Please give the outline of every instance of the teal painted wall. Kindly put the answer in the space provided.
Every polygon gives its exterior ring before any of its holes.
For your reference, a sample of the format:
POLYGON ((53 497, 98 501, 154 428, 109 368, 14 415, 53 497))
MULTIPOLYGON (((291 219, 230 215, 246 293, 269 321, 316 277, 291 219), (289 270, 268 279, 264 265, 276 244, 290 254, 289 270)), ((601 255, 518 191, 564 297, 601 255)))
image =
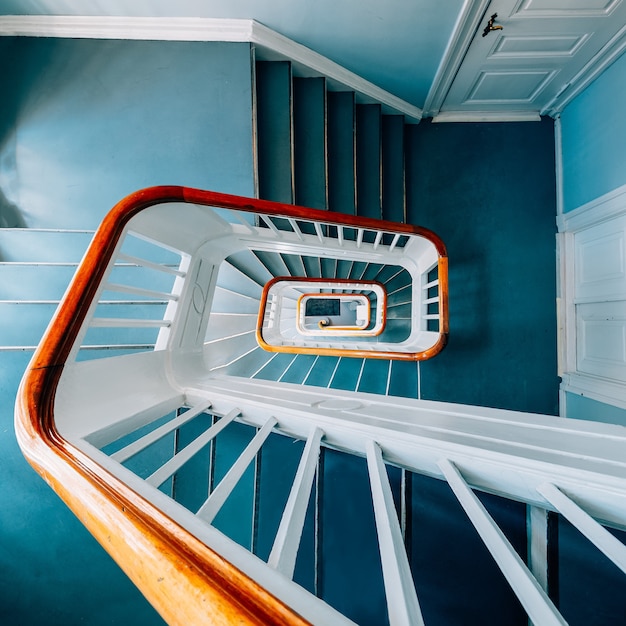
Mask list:
POLYGON ((433 229, 447 245, 449 259, 449 291, 450 335, 447 347, 436 357, 420 364, 422 398, 523 411, 558 414, 558 385, 556 355, 555 161, 553 123, 549 118, 537 123, 491 123, 435 124, 424 121, 411 129, 407 167, 411 178, 408 201, 409 222, 433 229))
POLYGON ((576 394, 568 393, 566 402, 567 412, 567 417, 579 419, 618 424, 626 427, 626 410, 576 394))
MULTIPOLYGON (((155 184, 182 184, 247 195, 253 195, 250 50, 248 44, 174 43, 0 38, 0 72, 4 87, 0 101, 0 225, 9 226, 92 228, 115 202, 136 189, 155 184)), ((23 459, 13 434, 13 407, 18 383, 31 354, 0 351, 0 498, 0 624, 30 626, 162 624, 161 618, 67 508, 23 459)))
MULTIPOLYGON (((564 211, 568 212, 621 186, 626 184, 626 120, 624 116, 626 101, 626 54, 622 56, 595 81, 566 107, 561 117, 563 172, 563 193, 564 211)), ((568 393, 566 404, 568 417, 621 424, 626 426, 626 411, 588 398, 568 393)))
POLYGON ((0 184, 7 202, 18 208, 27 227, 96 228, 106 211, 125 195, 143 187, 158 184, 178 184, 246 195, 253 194, 253 175, 250 50, 248 44, 79 40, 59 39, 11 38, 0 41, 3 81, 12 88, 4 94, 0 108, 0 184))
POLYGON ((563 193, 564 211, 568 212, 626 183, 626 121, 624 114, 626 103, 626 54, 622 56, 595 81, 566 107, 561 116, 563 168, 563 193))

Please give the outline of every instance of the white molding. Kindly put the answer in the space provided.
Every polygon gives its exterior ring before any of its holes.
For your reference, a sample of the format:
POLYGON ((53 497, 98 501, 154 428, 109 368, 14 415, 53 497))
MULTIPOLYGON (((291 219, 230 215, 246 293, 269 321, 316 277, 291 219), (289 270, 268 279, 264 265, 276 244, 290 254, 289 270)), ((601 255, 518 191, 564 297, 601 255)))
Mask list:
POLYGON ((626 409, 626 386, 620 383, 577 373, 569 373, 564 375, 561 385, 561 390, 570 393, 583 396, 591 399, 624 409, 626 409))
POLYGON ((361 100, 381 103, 384 111, 405 115, 410 122, 419 122, 422 117, 422 110, 353 73, 327 58, 253 20, 245 19, 220 19, 206 18, 75 16, 0 16, 0 36, 15 36, 139 40, 224 42, 240 42, 254 44, 263 54, 292 61, 301 73, 323 75, 336 88, 354 91, 361 100))
POLYGON ((620 30, 569 82, 568 88, 563 90, 551 101, 542 109, 541 114, 554 117, 563 111, 568 104, 585 89, 626 50, 626 25, 620 29, 620 30))
POLYGON ((467 122, 533 122, 542 120, 539 113, 534 111, 506 111, 448 111, 440 113, 432 118, 432 123, 467 122))
POLYGON ((254 20, 236 19, 217 19, 172 17, 67 16, 46 15, 30 16, 6 15, 0 17, 0 36, 19 36, 103 39, 154 40, 189 41, 213 41, 246 42, 251 40, 254 20))
POLYGON ((491 0, 465 0, 456 22, 451 36, 426 99, 424 107, 425 116, 434 116, 438 115, 449 90, 491 0))
POLYGON ((584 229, 604 221, 626 214, 626 184, 625 184, 569 212, 561 214, 557 218, 557 224, 559 232, 576 232, 584 229))
POLYGON ((562 139, 562 129, 560 115, 557 115, 554 122, 555 142, 555 166, 556 192, 557 216, 564 214, 564 198, 563 175, 563 162, 562 139))
MULTIPOLYGON (((576 315, 574 295, 575 273, 574 234, 606 221, 626 214, 626 184, 616 189, 585 204, 570 212, 557 215, 560 272, 559 349, 560 365, 565 371, 558 371, 562 378, 560 398, 566 397, 564 392, 580 395, 621 408, 626 409, 626 384, 577 372, 576 315)), ((560 414, 566 416, 566 407, 561 407, 560 414)))

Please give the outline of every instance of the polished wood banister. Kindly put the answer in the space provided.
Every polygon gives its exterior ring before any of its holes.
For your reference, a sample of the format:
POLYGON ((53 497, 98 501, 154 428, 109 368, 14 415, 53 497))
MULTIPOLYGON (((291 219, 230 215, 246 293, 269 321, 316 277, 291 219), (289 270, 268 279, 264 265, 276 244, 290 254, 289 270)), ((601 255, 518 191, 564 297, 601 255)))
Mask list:
POLYGON ((237 208, 238 202, 227 196, 177 187, 156 187, 137 192, 118 203, 105 218, 97 232, 55 316, 25 373, 16 401, 16 435, 26 458, 81 520, 169 624, 284 624, 303 625, 309 623, 251 579, 62 437, 54 423, 54 406, 56 391, 62 371, 117 244, 128 221, 140 211, 155 204, 186 201, 237 208), (197 602, 180 602, 172 593, 172 589, 184 591, 187 598, 195 597, 197 602), (159 572, 159 577, 151 576, 151 572, 159 572))
MULTIPOLYGON (((26 458, 60 496, 124 570, 169 624, 223 623, 301 625, 309 622, 133 490, 62 436, 55 425, 54 407, 57 388, 63 371, 126 225, 140 211, 157 204, 182 202, 351 227, 366 228, 426 237, 436 246, 440 264, 445 260, 445 246, 435 234, 423 228, 364 218, 177 186, 160 186, 137 191, 116 204, 103 220, 22 380, 16 403, 16 435, 26 458), (198 600, 181 602, 175 595, 177 589, 198 600)), ((447 289, 441 286, 442 306, 447 309, 447 289)))

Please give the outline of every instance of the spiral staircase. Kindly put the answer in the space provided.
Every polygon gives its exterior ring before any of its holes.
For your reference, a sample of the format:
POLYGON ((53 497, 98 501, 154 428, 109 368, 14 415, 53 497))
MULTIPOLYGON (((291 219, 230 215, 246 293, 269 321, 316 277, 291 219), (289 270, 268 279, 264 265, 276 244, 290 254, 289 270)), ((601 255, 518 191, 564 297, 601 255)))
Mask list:
MULTIPOLYGON (((75 269, 75 276, 26 373, 16 407, 16 430, 25 455, 170 623, 381 624, 453 623, 460 616, 477 624, 497 612, 499 623, 566 624, 556 605, 548 540, 556 516, 564 516, 622 571, 626 571, 626 550, 616 529, 626 527, 626 473, 623 429, 609 425, 419 400, 419 360, 436 357, 447 341, 447 259, 442 242, 433 233, 405 224, 404 120, 345 91, 331 91, 322 77, 293 76, 290 63, 262 61, 256 65, 259 201, 171 186, 145 190, 121 201, 105 219, 79 264, 92 233, 3 229, 1 270, 14 276, 1 304, 13 330, 3 343, 26 354, 35 346, 75 269), (386 330, 371 339, 290 335, 279 352, 260 346, 268 284, 280 279, 349 281, 381 284, 386 294, 386 330)), ((291 295, 286 307, 294 312, 305 288, 291 295)), ((318 293, 333 293, 325 282, 318 293)))

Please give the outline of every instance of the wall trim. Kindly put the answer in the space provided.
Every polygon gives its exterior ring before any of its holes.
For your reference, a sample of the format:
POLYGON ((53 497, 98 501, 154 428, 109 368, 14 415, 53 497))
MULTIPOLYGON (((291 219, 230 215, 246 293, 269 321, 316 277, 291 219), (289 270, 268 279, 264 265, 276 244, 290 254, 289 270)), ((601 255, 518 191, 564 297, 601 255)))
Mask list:
POLYGON ((574 373, 564 374, 561 386, 562 391, 585 397, 614 406, 624 409, 626 409, 626 392, 623 385, 619 383, 574 373))
POLYGON ((333 61, 253 20, 247 19, 230 19, 163 17, 55 16, 0 16, 0 36, 12 36, 169 41, 236 42, 251 43, 258 49, 257 58, 284 59, 292 61, 296 75, 320 75, 328 78, 331 89, 355 91, 358 100, 381 103, 385 113, 403 114, 409 122, 418 123, 422 117, 422 109, 407 102, 349 71, 333 61))
POLYGON ((424 116, 437 116, 464 58, 491 0, 465 0, 456 22, 451 36, 424 104, 424 116))
POLYGON ((557 224, 559 232, 576 232, 602 222, 619 216, 626 213, 626 184, 625 184, 569 212, 560 214, 557 218, 557 224))
POLYGON ((467 122, 533 122, 542 120, 538 112, 531 111, 446 111, 435 115, 432 119, 432 123, 467 122))
MULTIPOLYGON (((595 199, 569 212, 557 215, 557 223, 559 232, 557 236, 559 261, 559 292, 557 296, 558 339, 559 349, 559 375, 563 378, 560 386, 561 400, 566 398, 565 392, 583 396, 604 403, 626 409, 626 385, 618 382, 582 373, 577 371, 577 350, 576 311, 574 298, 575 278, 575 256, 574 237, 576 233, 601 223, 626 214, 626 184, 595 199)), ((561 415, 566 416, 566 407, 562 406, 560 410, 561 415)))

